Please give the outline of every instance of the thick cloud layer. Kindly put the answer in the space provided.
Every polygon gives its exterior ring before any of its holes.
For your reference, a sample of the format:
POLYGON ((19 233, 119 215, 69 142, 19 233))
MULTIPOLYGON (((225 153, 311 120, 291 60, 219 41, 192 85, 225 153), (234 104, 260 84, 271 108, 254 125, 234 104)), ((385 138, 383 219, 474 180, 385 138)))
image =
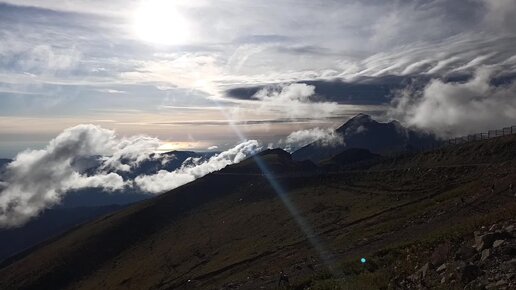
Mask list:
POLYGON ((185 160, 184 166, 172 172, 162 170, 154 175, 148 175, 138 176, 135 180, 135 184, 144 191, 154 193, 161 193, 165 191, 173 189, 212 172, 217 171, 229 165, 239 162, 260 150, 259 143, 255 140, 249 140, 238 145, 233 148, 212 157, 207 161, 199 164, 195 162, 191 163, 185 160))
POLYGON ((399 92, 399 96, 393 100, 393 108, 389 111, 389 115, 409 125, 434 132, 444 137, 463 135, 481 132, 491 129, 496 129, 516 124, 516 82, 505 83, 493 85, 493 77, 496 73, 496 69, 492 67, 484 67, 477 70, 475 77, 466 82, 446 83, 439 80, 433 80, 422 90, 413 90, 409 88, 399 92))
MULTIPOLYGON (((182 168, 173 172, 161 171, 157 175, 137 177, 135 181, 125 179, 117 173, 130 171, 143 161, 152 158, 161 158, 156 154, 150 154, 157 150, 160 144, 158 139, 145 136, 119 137, 112 131, 93 125, 80 125, 65 130, 49 143, 44 150, 29 150, 19 153, 16 157, 7 167, 0 186, 0 227, 9 227, 21 225, 45 209, 60 203, 64 195, 71 190, 92 187, 101 188, 108 191, 120 190, 135 187, 147 192, 158 193, 169 190, 243 159, 259 149, 257 141, 247 141, 227 151, 221 153, 204 162, 197 160, 186 160, 182 168), (95 172, 86 173, 84 167, 80 166, 79 160, 93 158, 100 163, 95 172)), ((168 160, 163 158, 163 163, 168 160)))
POLYGON ((330 128, 326 129, 316 128, 311 129, 301 130, 293 132, 287 136, 284 142, 285 144, 285 150, 292 152, 293 151, 311 143, 316 142, 322 146, 322 147, 339 145, 344 143, 343 137, 334 130, 330 128))

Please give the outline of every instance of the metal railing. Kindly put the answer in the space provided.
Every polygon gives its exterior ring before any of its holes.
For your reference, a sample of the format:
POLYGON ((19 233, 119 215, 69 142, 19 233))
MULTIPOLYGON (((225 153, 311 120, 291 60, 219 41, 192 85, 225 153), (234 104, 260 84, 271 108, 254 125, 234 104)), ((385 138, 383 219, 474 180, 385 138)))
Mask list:
POLYGON ((497 130, 490 130, 486 132, 474 134, 449 139, 444 143, 451 144, 460 144, 474 141, 485 140, 504 136, 516 134, 516 126, 510 126, 512 127, 507 127, 497 130))
POLYGON ((429 152, 439 150, 449 146, 456 145, 464 144, 477 141, 485 140, 507 136, 512 135, 516 135, 516 126, 510 126, 512 127, 507 127, 497 130, 490 130, 486 132, 477 133, 464 136, 456 137, 448 139, 438 140, 429 144, 421 145, 417 147, 412 147, 405 149, 407 150, 381 154, 386 157, 391 158, 397 158, 411 155, 423 152, 429 152))

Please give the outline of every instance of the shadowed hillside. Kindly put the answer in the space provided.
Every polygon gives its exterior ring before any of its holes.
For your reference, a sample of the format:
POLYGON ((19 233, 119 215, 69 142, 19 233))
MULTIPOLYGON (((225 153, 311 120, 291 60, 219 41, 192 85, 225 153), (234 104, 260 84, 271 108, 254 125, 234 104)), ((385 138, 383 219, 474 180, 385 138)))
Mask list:
MULTIPOLYGON (((516 212, 516 198, 508 188, 516 179, 516 136, 511 136, 449 147, 438 151, 379 161, 368 169, 337 171, 322 174, 313 164, 295 162, 283 151, 271 150, 152 199, 140 203, 82 226, 14 261, 0 270, 0 289, 241 289, 276 288, 281 271, 288 274, 292 289, 376 289, 389 287, 411 289, 419 284, 441 285, 441 277, 432 263, 425 272, 425 278, 414 274, 431 259, 440 244, 449 243, 451 249, 440 262, 453 263, 453 267, 461 270, 447 272, 446 288, 459 289, 478 280, 462 279, 467 268, 466 260, 455 261, 454 254, 460 245, 470 243, 474 231, 484 225, 509 220, 516 212), (270 184, 271 178, 284 192, 280 197, 270 184), (301 223, 293 217, 292 206, 303 219, 301 223), (273 173, 261 174, 264 163, 273 173), (362 265, 358 260, 367 256, 367 263, 362 265), (307 231, 315 233, 316 238, 306 236, 307 231), (300 229, 299 223, 310 229, 300 229)), ((477 254, 471 258, 487 282, 491 272, 489 263, 480 264, 481 256, 477 254)), ((497 257, 504 263, 508 256, 497 257)), ((514 275, 506 283, 513 283, 514 275)))
POLYGON ((102 215, 115 211, 123 207, 119 205, 105 205, 107 206, 89 207, 61 208, 49 209, 36 218, 20 228, 0 229, 0 262, 12 255, 33 246, 38 243, 68 230, 73 227, 102 215))

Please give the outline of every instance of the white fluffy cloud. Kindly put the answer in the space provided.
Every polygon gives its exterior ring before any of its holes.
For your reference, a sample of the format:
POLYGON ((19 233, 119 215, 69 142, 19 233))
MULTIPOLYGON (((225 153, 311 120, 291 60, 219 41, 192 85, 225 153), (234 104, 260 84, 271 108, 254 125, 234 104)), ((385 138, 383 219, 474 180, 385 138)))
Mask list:
POLYGON ((296 131, 288 135, 285 141, 285 150, 292 151, 309 144, 316 142, 321 146, 332 146, 339 145, 344 143, 343 137, 339 134, 333 129, 329 128, 325 129, 318 128, 309 129, 296 131))
POLYGON ((253 97, 260 100, 260 110, 266 112, 275 111, 280 113, 284 116, 292 118, 311 116, 312 117, 326 117, 330 116, 338 110, 338 104, 331 102, 320 102, 314 101, 315 97, 315 86, 299 83, 294 83, 292 84, 288 84, 277 87, 267 87, 257 92, 253 97))
MULTIPOLYGON (((95 187, 110 191, 120 190, 131 187, 136 187, 146 192, 158 193, 175 188, 231 164, 239 162, 260 149, 257 141, 252 140, 244 142, 211 158, 205 162, 195 159, 186 160, 181 168, 172 172, 162 170, 157 174, 149 176, 145 175, 137 177, 133 180, 125 180, 116 172, 127 172, 149 158, 161 158, 156 154, 151 154, 159 149, 160 143, 158 139, 145 136, 118 137, 114 131, 105 129, 94 125, 80 125, 65 130, 50 142, 46 148, 41 150, 29 150, 19 153, 13 161, 7 165, 0 187, 0 228, 21 225, 44 210, 58 204, 67 192, 83 188, 95 187), (86 174, 77 160, 93 158, 101 162, 94 173, 86 174)), ((160 160, 166 164, 168 155, 160 160)))
POLYGON ((25 222, 45 209, 59 203, 65 193, 70 190, 88 187, 100 187, 110 191, 122 189, 129 184, 117 173, 103 170, 89 176, 82 174, 74 165, 74 161, 81 157, 102 156, 109 156, 102 159, 102 169, 127 170, 126 166, 140 162, 159 146, 159 141, 153 138, 138 136, 127 138, 119 138, 114 131, 105 129, 92 125, 80 125, 65 130, 50 142, 44 150, 29 150, 19 153, 6 169, 3 189, 0 193, 0 227, 16 226, 25 222))
POLYGON ((135 180, 135 184, 144 191, 154 193, 159 193, 176 188, 180 186, 212 172, 217 171, 231 164, 237 163, 260 150, 259 143, 255 140, 248 140, 230 149, 212 157, 207 161, 202 163, 185 161, 184 166, 172 172, 162 170, 153 175, 146 175, 138 176, 135 180))
POLYGON ((400 92, 398 97, 394 99, 393 108, 388 112, 393 117, 400 120, 409 125, 434 132, 444 137, 462 135, 481 132, 491 129, 495 129, 516 124, 516 82, 496 86, 492 84, 492 77, 495 72, 492 67, 484 67, 477 70, 474 78, 466 82, 460 83, 445 83, 437 79, 432 81, 421 91, 409 89, 400 92))

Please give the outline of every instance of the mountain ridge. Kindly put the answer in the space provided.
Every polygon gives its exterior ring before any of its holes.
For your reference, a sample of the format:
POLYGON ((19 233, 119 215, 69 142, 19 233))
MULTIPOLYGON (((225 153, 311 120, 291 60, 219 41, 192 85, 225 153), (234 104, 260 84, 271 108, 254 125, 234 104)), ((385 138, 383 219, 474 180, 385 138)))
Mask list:
POLYGON ((292 153, 293 159, 299 161, 307 159, 317 163, 336 155, 349 148, 360 148, 369 150, 373 153, 382 155, 413 150, 420 147, 429 145, 439 143, 436 137, 429 133, 415 131, 402 126, 398 121, 394 120, 387 122, 379 122, 375 120, 370 116, 366 114, 360 113, 350 119, 334 131, 343 139, 343 144, 328 145, 324 145, 317 141, 309 144, 299 149, 292 153))
MULTIPOLYGON (((81 226, 16 261, 0 269, 0 288, 52 289, 90 289, 94 288, 131 289, 153 288, 162 289, 207 289, 236 287, 241 289, 276 288, 280 271, 288 272, 293 286, 312 287, 320 278, 307 281, 305 277, 323 277, 327 267, 286 206, 269 182, 270 176, 234 174, 235 164, 159 196, 139 203, 81 226)), ((516 162, 516 155, 491 148, 515 148, 516 136, 448 147, 438 151, 417 154, 406 158, 383 161, 365 171, 360 170, 323 175, 301 176, 283 174, 271 177, 281 186, 290 205, 295 206, 307 225, 316 230, 319 242, 325 244, 337 260, 344 263, 347 284, 362 274, 365 281, 386 285, 392 272, 404 270, 388 268, 397 260, 385 260, 397 257, 392 247, 399 247, 399 242, 420 244, 422 239, 434 240, 438 233, 457 230, 453 226, 461 225, 471 232, 468 221, 486 216, 476 208, 480 206, 491 209, 489 216, 492 220, 503 212, 516 213, 516 202, 501 195, 485 195, 493 181, 501 192, 516 173, 502 174, 516 162), (366 271, 349 272, 359 258, 366 256, 373 266, 366 271), (478 161, 494 163, 491 167, 463 164, 478 161), (473 209, 465 205, 457 209, 461 198, 476 205, 473 209), (425 168, 418 168, 416 164, 425 164, 425 168)), ((282 151, 261 155, 267 166, 286 155, 282 151)), ((413 272, 412 260, 407 260, 408 267, 413 272)), ((250 166, 254 159, 250 158, 243 165, 250 166)))

